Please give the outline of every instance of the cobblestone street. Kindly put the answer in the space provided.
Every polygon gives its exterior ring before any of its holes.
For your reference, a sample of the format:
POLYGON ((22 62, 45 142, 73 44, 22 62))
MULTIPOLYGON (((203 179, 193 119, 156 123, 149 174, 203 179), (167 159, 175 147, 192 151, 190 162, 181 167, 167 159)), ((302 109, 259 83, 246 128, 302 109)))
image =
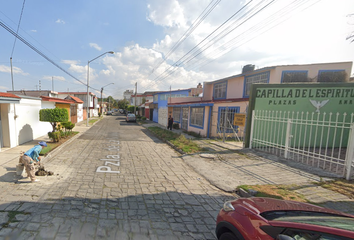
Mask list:
MULTIPOLYGON (((125 123, 123 115, 106 117, 77 138, 59 150, 56 155, 45 159, 44 164, 47 169, 54 172, 54 176, 40 177, 40 183, 29 183, 29 179, 9 180, 9 176, 0 182, 0 222, 4 224, 0 231, 0 239, 139 239, 215 239, 215 218, 224 201, 235 198, 230 194, 224 193, 213 186, 182 161, 179 155, 167 145, 151 135, 145 128, 133 123, 125 123)), ((7 165, 14 168, 16 162, 7 165)))

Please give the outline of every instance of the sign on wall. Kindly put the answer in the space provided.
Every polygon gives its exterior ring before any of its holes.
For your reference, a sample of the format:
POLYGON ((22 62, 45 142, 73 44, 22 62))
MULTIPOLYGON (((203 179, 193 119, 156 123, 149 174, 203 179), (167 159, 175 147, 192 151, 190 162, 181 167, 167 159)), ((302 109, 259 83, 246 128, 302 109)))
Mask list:
MULTIPOLYGON (((312 83, 310 84, 253 84, 252 87, 249 102, 249 109, 247 121, 249 121, 246 128, 246 135, 245 146, 249 147, 250 132, 253 110, 259 111, 263 111, 267 114, 278 117, 282 114, 282 116, 293 116, 299 113, 299 116, 304 116, 304 121, 308 121, 309 118, 320 119, 324 122, 333 122, 330 116, 339 115, 334 121, 344 123, 350 121, 354 108, 354 83, 312 83)), ((291 135, 306 135, 305 130, 295 129, 290 129, 291 135)), ((335 139, 338 138, 338 134, 332 139, 330 139, 335 146, 339 144, 343 146, 344 142, 339 142, 335 139)), ((330 131, 325 133, 328 135, 335 135, 335 129, 330 127, 330 131)), ((310 145, 305 140, 297 143, 299 145, 310 145)), ((316 133, 316 127, 306 134, 316 133)), ((313 141, 312 145, 323 145, 313 141)), ((264 134, 269 134, 269 129, 264 134)))
POLYGON ((245 125, 246 118, 246 114, 235 113, 234 116, 234 120, 233 125, 241 127, 244 127, 245 125))
POLYGON ((334 87, 333 84, 320 84, 302 85, 298 86, 293 84, 290 87, 287 83, 281 86, 269 84, 267 87, 259 87, 255 86, 252 98, 254 102, 254 109, 268 110, 289 111, 322 112, 320 111, 333 112, 352 112, 354 105, 354 84, 351 84, 351 87, 347 86, 340 86, 343 84, 336 84, 334 87))

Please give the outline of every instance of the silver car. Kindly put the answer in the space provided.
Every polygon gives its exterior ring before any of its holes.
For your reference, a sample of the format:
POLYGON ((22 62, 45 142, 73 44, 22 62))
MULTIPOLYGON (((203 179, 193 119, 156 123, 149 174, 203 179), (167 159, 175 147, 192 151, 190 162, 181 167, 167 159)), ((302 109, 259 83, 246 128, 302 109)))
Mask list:
POLYGON ((128 113, 126 117, 126 122, 136 122, 136 118, 135 114, 129 113, 128 113))

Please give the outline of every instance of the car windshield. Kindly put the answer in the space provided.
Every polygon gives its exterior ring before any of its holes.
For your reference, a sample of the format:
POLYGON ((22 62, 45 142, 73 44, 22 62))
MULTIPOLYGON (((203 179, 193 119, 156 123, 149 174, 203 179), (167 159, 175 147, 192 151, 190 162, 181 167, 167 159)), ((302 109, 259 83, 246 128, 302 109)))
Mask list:
POLYGON ((135 115, 133 114, 129 114, 126 116, 131 117, 135 117, 135 115))
POLYGON ((273 212, 263 213, 262 216, 269 220, 300 223, 316 225, 330 227, 347 230, 354 231, 354 218, 336 215, 325 213, 307 212, 301 211, 283 211, 281 212, 273 212))

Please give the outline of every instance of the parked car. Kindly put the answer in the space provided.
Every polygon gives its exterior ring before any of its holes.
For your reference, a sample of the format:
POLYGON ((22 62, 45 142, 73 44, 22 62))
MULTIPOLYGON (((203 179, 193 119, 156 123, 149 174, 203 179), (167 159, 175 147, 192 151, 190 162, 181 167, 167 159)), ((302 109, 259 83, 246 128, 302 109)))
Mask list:
POLYGON ((126 118, 126 122, 136 122, 136 118, 135 114, 130 113, 128 114, 127 114, 126 118))
POLYGON ((107 111, 106 115, 112 115, 112 111, 107 111))
POLYGON ((219 240, 296 240, 308 240, 312 239, 321 240, 345 240, 354 239, 354 216, 337 211, 321 207, 306 203, 268 198, 252 197, 254 198, 240 198, 236 200, 226 202, 217 217, 216 230, 216 235, 219 240))

